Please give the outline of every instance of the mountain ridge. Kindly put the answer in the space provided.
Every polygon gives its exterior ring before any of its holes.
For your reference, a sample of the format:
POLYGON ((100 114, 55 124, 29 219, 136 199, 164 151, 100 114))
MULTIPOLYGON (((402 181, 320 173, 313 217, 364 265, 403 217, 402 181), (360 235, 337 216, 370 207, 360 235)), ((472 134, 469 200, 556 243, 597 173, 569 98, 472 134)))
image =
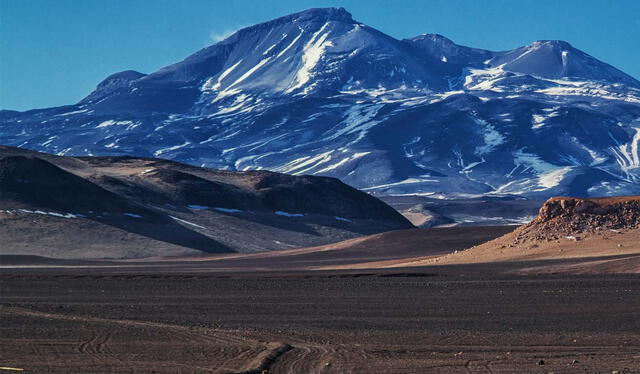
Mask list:
POLYGON ((109 76, 79 104, 25 112, 0 112, 0 143, 66 155, 129 155, 167 158, 196 165, 233 170, 271 170, 294 174, 312 174, 336 177, 353 186, 376 194, 424 194, 454 196, 521 195, 538 199, 556 195, 593 196, 640 193, 640 165, 638 147, 640 140, 640 82, 562 41, 539 41, 508 51, 495 52, 458 45, 438 33, 399 40, 354 20, 345 9, 323 8, 299 12, 240 30, 224 40, 201 50, 179 62, 149 74, 126 71, 109 76))
POLYGON ((85 258, 171 256, 190 254, 246 252, 272 250, 324 244, 386 230, 414 228, 411 224, 395 210, 378 199, 352 188, 333 178, 310 176, 293 176, 265 171, 232 172, 212 170, 165 160, 125 156, 85 157, 54 156, 18 148, 0 146, 0 236, 3 240, 0 254, 27 254, 66 258, 77 257, 85 258))

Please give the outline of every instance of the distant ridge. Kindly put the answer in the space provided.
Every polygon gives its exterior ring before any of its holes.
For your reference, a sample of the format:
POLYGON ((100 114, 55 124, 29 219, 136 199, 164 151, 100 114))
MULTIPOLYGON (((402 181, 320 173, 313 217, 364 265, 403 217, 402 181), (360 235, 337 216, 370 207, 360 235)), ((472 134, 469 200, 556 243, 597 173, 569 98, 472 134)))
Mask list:
POLYGON ((392 208, 372 196, 354 189, 333 178, 309 176, 294 176, 264 171, 239 172, 211 170, 159 159, 127 157, 61 157, 0 145, 0 255, 29 255, 59 258, 134 258, 162 256, 200 255, 212 253, 254 252, 324 244, 388 230, 413 228, 411 224, 392 208))
POLYGON ((297 175, 311 174, 335 177, 352 186, 374 194, 441 196, 445 197, 518 196, 539 199, 562 195, 579 197, 640 194, 640 81, 560 40, 542 40, 508 51, 491 51, 461 46, 439 34, 424 34, 401 41, 357 21, 344 8, 319 8, 299 12, 246 28, 171 65, 149 74, 128 71, 112 74, 79 104, 24 112, 0 111, 0 143, 63 155, 123 155, 166 158, 194 165, 229 170, 269 170, 297 175))

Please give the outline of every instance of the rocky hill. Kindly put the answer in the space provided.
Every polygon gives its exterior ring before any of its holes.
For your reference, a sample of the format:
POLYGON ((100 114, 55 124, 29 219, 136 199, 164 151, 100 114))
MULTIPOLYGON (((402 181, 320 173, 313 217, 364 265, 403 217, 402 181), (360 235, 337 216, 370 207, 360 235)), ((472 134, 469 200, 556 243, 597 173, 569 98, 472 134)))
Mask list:
POLYGON ((623 197, 601 198, 593 198, 589 199, 565 197, 557 197, 549 199, 541 208, 539 214, 533 221, 517 230, 516 241, 556 240, 570 236, 579 239, 579 234, 596 233, 605 230, 629 230, 640 229, 640 196, 625 196, 623 197))
POLYGON ((541 208, 538 216, 531 222, 518 228, 512 232, 480 245, 435 258, 425 258, 399 264, 396 266, 414 266, 506 262, 516 262, 523 272, 538 273, 566 272, 589 273, 605 272, 610 273, 640 273, 640 196, 619 196, 621 197, 587 199, 568 197, 557 197, 549 199, 541 208))
POLYGON ((325 244, 366 234, 412 227, 410 223, 392 208, 376 198, 352 188, 333 178, 310 176, 295 176, 263 171, 232 172, 207 169, 159 159, 124 157, 70 157, 54 156, 22 149, 0 146, 0 235, 2 242, 0 254, 25 254, 55 257, 144 257, 206 253, 262 251, 325 244))

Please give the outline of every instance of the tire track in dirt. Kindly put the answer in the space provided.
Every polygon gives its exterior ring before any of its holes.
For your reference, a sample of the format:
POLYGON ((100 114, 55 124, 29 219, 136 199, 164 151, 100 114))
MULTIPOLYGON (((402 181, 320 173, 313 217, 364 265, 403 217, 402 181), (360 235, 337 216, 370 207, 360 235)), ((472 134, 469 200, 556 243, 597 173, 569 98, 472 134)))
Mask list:
POLYGON ((272 372, 277 373, 320 373, 326 369, 326 365, 336 354, 337 351, 333 344, 316 344, 294 339, 289 339, 293 346, 291 350, 282 356, 272 367, 272 372))
POLYGON ((246 370, 231 372, 228 374, 260 374, 266 371, 268 372, 280 357, 293 348, 289 344, 283 343, 275 343, 271 345, 270 350, 262 352, 263 353, 257 356, 248 364, 249 368, 246 370))
POLYGON ((103 354, 107 353, 108 354, 109 353, 109 349, 108 345, 112 338, 111 334, 106 333, 108 334, 100 335, 101 339, 97 340, 96 342, 95 349, 95 353, 103 354))
POLYGON ((45 353, 47 352, 43 352, 43 348, 46 349, 46 345, 40 344, 34 342, 30 342, 29 345, 37 358, 38 358, 44 363, 47 370, 51 371, 52 369, 52 365, 50 357, 45 353))
POLYGON ((470 374, 481 373, 485 373, 488 371, 490 374, 494 372, 489 370, 485 363, 481 360, 477 359, 473 359, 469 360, 466 360, 464 366, 465 370, 470 374))
MULTIPOLYGON (((282 355, 293 348, 288 344, 281 342, 264 342, 241 333, 240 331, 225 331, 203 328, 196 328, 165 323, 122 319, 123 320, 86 316, 79 316, 41 312, 25 308, 0 306, 0 313, 40 318, 45 318, 69 321, 114 324, 123 326, 148 328, 169 329, 193 342, 199 343, 212 341, 218 344, 232 344, 244 346, 249 350, 258 350, 257 354, 252 357, 238 369, 223 372, 231 374, 247 374, 260 373, 264 370, 268 370, 282 355)), ((99 359, 98 354, 102 352, 111 339, 109 334, 94 332, 88 340, 81 343, 77 349, 80 353, 86 354, 99 359)), ((35 355, 40 353, 32 342, 31 345, 35 355)), ((199 367, 196 369, 214 370, 199 367)))
POLYGON ((98 338, 98 336, 94 331, 91 336, 88 340, 84 341, 78 345, 77 350, 78 352, 82 354, 93 355, 93 348, 92 348, 98 338))
MULTIPOLYGON (((52 314, 21 308, 0 306, 0 313, 6 313, 43 318, 51 318, 81 322, 106 323, 129 327, 158 327, 165 333, 178 338, 191 339, 196 345, 214 342, 223 346, 221 351, 225 360, 219 360, 214 368, 208 368, 171 363, 177 367, 191 368, 192 372, 205 372, 235 374, 247 374, 260 373, 266 369, 270 373, 320 373, 336 370, 346 363, 352 366, 358 363, 365 363, 369 360, 384 360, 388 353, 402 355, 407 353, 434 352, 452 353, 463 352, 469 358, 449 367, 466 370, 469 374, 502 372, 502 364, 497 360, 492 360, 490 355, 507 352, 524 352, 527 356, 543 354, 547 357, 574 357, 587 354, 595 356, 599 355, 620 353, 618 346, 515 345, 504 346, 492 339, 481 339, 480 344, 461 344, 466 334, 452 334, 434 340, 438 344, 427 344, 416 350, 410 346, 400 345, 386 346, 384 352, 374 346, 340 344, 340 336, 323 333, 303 336, 297 335, 250 332, 239 330, 220 330, 135 320, 116 320, 104 318, 52 314)), ((96 331, 84 344, 82 350, 91 353, 109 353, 111 338, 106 332, 96 331)), ((34 356, 43 353, 38 351, 39 347, 33 346, 34 356)))
POLYGON ((113 361, 117 362, 122 366, 131 367, 131 365, 127 365, 119 356, 111 352, 109 345, 112 339, 112 334, 107 330, 99 329, 101 330, 93 330, 90 338, 77 345, 76 351, 81 354, 85 355, 93 361, 103 363, 109 363, 113 361))

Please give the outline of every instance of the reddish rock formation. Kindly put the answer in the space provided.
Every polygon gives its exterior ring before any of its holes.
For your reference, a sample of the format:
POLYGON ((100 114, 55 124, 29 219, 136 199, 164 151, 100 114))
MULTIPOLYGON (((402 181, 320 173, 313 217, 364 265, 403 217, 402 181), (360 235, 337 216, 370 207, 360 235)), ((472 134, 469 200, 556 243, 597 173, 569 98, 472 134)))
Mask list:
POLYGON ((516 242, 535 240, 554 240, 583 233, 593 233, 602 230, 623 230, 640 228, 640 196, 623 196, 608 198, 591 198, 587 199, 567 197, 555 197, 548 200, 541 208, 538 217, 528 224, 516 230, 516 242))

